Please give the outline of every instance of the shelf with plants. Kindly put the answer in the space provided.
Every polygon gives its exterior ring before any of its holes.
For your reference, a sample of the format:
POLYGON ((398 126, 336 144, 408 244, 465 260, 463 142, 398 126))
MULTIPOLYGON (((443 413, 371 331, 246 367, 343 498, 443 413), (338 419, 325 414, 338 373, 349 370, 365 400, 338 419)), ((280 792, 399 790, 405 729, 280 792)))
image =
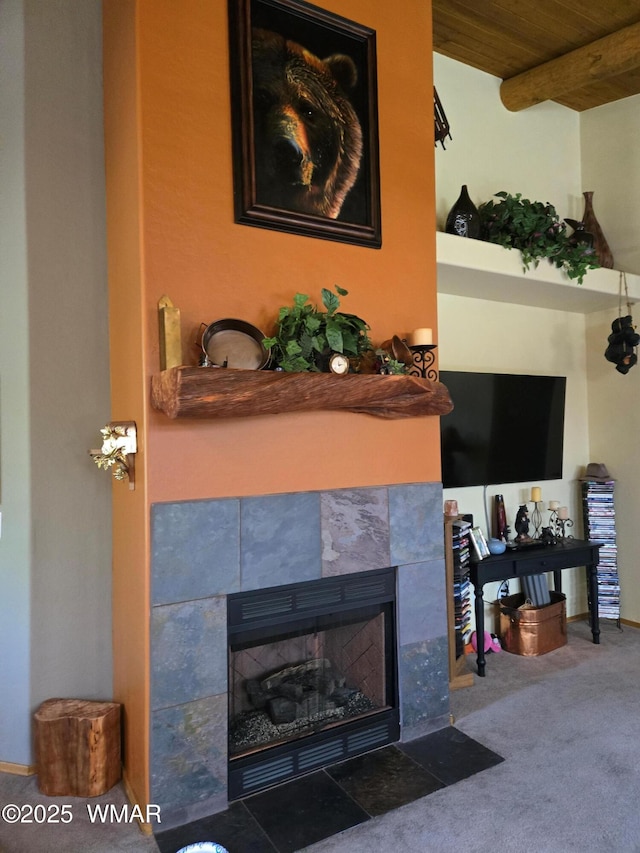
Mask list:
POLYGON ((280 308, 275 334, 258 343, 265 358, 257 361, 276 369, 251 369, 229 366, 227 357, 222 367, 207 359, 206 366, 172 366, 151 377, 151 401, 154 408, 172 418, 229 418, 323 410, 362 413, 388 419, 447 414, 453 406, 448 389, 438 381, 435 374, 414 368, 414 357, 408 347, 396 336, 376 350, 369 339, 369 326, 358 316, 339 312, 340 300, 348 291, 336 286, 336 293, 322 288, 322 308, 310 304, 308 296, 296 293, 292 306, 280 308), (336 357, 340 358, 339 369, 333 362, 336 357))
MULTIPOLYGON (((484 241, 438 232, 436 236, 438 280, 438 293, 582 313, 587 313, 619 307, 620 274, 617 270, 600 268, 587 271, 582 285, 571 279, 562 271, 543 259, 537 267, 524 271, 520 251, 484 241)), ((640 275, 626 274, 630 303, 640 302, 640 275)))

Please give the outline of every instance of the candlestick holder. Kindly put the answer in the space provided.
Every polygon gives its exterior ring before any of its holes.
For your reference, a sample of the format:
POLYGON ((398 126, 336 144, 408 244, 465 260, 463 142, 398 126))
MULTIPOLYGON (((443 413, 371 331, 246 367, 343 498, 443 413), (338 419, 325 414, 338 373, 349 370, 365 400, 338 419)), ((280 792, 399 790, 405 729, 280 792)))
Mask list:
POLYGON ((542 516, 540 508, 543 502, 541 501, 532 501, 534 508, 531 514, 531 521, 534 527, 534 534, 533 538, 535 539, 539 538, 542 526, 542 516))
POLYGON ((566 531, 574 526, 574 521, 569 518, 560 518, 556 509, 550 512, 549 522, 549 526, 557 538, 562 539, 572 539, 575 537, 566 531))
POLYGON ((438 377, 437 371, 433 366, 435 362, 435 355, 434 351, 438 345, 431 344, 429 345, 412 345, 408 347, 412 353, 413 363, 407 374, 436 381, 438 377))

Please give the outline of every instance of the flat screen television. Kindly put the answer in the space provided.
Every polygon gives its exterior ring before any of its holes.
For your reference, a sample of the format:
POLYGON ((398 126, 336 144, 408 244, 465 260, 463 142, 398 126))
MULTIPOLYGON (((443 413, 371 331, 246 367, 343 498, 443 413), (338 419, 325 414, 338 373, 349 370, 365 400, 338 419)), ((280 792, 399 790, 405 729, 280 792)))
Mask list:
POLYGON ((440 380, 449 390, 454 407, 452 412, 440 418, 443 487, 447 488, 547 480, 562 478, 566 377, 445 371, 440 371, 440 380))

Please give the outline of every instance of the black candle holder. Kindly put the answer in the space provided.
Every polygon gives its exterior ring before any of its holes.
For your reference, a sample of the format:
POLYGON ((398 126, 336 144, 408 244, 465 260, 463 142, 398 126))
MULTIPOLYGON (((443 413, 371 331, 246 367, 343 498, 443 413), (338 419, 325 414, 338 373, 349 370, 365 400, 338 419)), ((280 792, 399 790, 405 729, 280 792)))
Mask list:
POLYGON ((429 345, 414 345, 408 346, 412 353, 413 361, 412 367, 409 370, 407 374, 436 381, 438 378, 437 370, 433 366, 435 362, 435 355, 434 351, 438 345, 431 344, 429 345))
POLYGON ((532 538, 538 539, 540 536, 542 525, 542 516, 540 507, 542 506, 542 501, 532 501, 534 508, 531 514, 531 521, 534 527, 534 537, 532 538))
POLYGON ((568 532, 574 525, 574 521, 569 518, 563 519, 559 518, 557 510, 553 510, 550 514, 549 522, 549 526, 557 538, 562 539, 574 539, 573 535, 568 532))

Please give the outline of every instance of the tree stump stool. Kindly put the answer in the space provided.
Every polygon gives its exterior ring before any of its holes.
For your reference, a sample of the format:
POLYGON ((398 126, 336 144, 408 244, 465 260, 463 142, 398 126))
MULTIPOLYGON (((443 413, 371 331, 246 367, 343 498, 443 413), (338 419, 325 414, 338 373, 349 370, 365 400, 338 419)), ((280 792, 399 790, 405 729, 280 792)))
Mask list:
POLYGON ((105 793, 118 782, 121 776, 121 736, 120 731, 121 705, 116 703, 73 699, 49 699, 42 703, 34 715, 36 756, 39 790, 47 796, 66 796, 93 797, 105 793))

